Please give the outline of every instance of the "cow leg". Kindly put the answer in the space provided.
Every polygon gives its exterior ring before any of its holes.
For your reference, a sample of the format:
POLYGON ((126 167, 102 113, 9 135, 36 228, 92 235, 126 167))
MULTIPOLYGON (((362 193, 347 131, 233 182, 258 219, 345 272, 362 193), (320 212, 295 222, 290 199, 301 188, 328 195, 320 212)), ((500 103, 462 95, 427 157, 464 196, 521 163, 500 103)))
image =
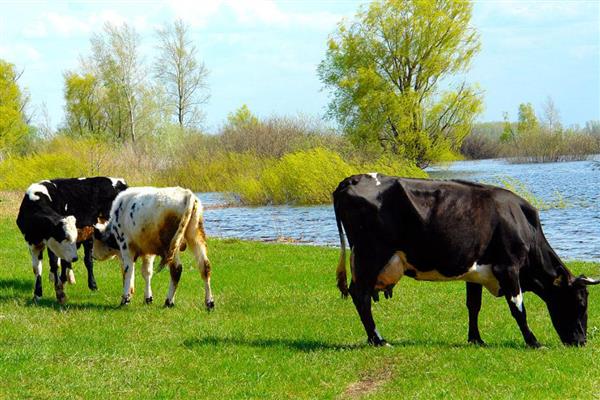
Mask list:
MULTIPOLYGON (((61 260, 48 248, 47 250, 49 262, 50 269, 49 274, 49 279, 50 283, 54 284, 55 282, 55 276, 53 276, 57 273, 58 269, 59 268, 57 267, 61 265, 61 260)), ((62 275, 61 278, 62 280, 62 275)))
POLYGON ((173 262, 169 265, 169 269, 171 278, 168 292, 167 297, 165 301, 165 307, 174 307, 174 298, 175 294, 182 272, 182 266, 179 259, 179 256, 175 256, 173 262))
POLYGON ((482 285, 476 283, 466 282, 466 303, 469 315, 469 319, 468 342, 473 344, 484 345, 484 343, 481 338, 478 326, 478 316, 481 308, 482 290, 482 285))
POLYGON ((376 328, 371 309, 371 295, 363 289, 359 289, 352 281, 349 288, 349 291, 362 322, 368 337, 368 343, 377 346, 382 346, 388 343, 381 337, 376 328))
POLYGON ((66 301, 66 295, 64 291, 64 283, 58 273, 58 267, 61 263, 59 258, 58 260, 55 255, 49 252, 49 258, 54 257, 54 262, 50 261, 50 276, 53 277, 53 281, 57 302, 62 305, 64 305, 66 301))
POLYGON ((526 312, 523 300, 523 295, 520 286, 518 273, 515 267, 497 266, 499 267, 493 267, 493 272, 500 284, 500 287, 505 296, 507 302, 512 315, 515 319, 521 331, 527 346, 534 348, 541 347, 532 331, 529 329, 526 318, 526 312))
POLYGON ((134 277, 135 263, 133 259, 129 253, 122 251, 123 285, 123 292, 121 301, 121 305, 129 304, 131 300, 132 290, 134 283, 134 277))
POLYGON ((59 259, 59 263, 61 267, 61 281, 64 283, 75 284, 76 282, 74 273, 72 268, 72 264, 63 260, 59 259))
POLYGON ((211 264, 207 256, 207 251, 206 246, 204 242, 196 243, 194 240, 190 241, 190 246, 194 254, 197 264, 199 270, 202 278, 204 282, 205 296, 205 305, 208 311, 214 309, 214 301, 212 293, 210 281, 211 281, 211 264))
POLYGON ((147 255, 142 258, 142 265, 141 269, 142 275, 145 281, 145 285, 144 296, 146 304, 150 304, 153 302, 153 298, 151 286, 151 281, 153 274, 153 266, 154 256, 147 255))
POLYGON ((32 263, 32 267, 35 278, 34 294, 33 301, 36 302, 42 297, 42 277, 41 279, 42 271, 42 264, 44 245, 40 244, 41 245, 30 245, 30 251, 32 263))
POLYGON ((84 252, 84 263, 86 267, 88 276, 88 288, 93 291, 97 290, 97 284, 95 280, 93 269, 92 251, 93 247, 93 239, 89 239, 83 242, 84 252))

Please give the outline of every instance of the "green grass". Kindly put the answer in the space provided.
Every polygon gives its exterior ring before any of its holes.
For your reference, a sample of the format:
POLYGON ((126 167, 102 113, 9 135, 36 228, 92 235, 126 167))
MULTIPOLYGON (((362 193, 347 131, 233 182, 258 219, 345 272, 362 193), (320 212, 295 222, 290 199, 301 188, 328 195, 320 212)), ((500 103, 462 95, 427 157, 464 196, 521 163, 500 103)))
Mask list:
MULTIPOLYGON (((373 307, 380 332, 394 345, 390 348, 371 348, 364 343, 366 338, 351 301, 340 300, 334 281, 337 249, 219 240, 209 241, 216 309, 211 313, 204 312, 202 283, 199 274, 191 269, 189 253, 184 253, 184 271, 173 309, 162 308, 170 274, 164 272, 154 276, 154 305, 144 306, 141 274, 136 271, 136 293, 130 306, 118 309, 121 286, 120 270, 115 262, 96 263, 99 292, 90 293, 85 284, 86 271, 81 262, 75 265, 78 284, 67 287, 68 303, 64 308, 57 306, 44 264, 44 298, 38 306, 31 304, 33 280, 27 248, 12 219, 0 219, 0 398, 214 398, 341 398, 364 396, 369 399, 410 398, 489 398, 534 399, 597 398, 600 394, 600 288, 590 288, 589 342, 586 348, 566 348, 559 343, 542 301, 530 293, 525 296, 530 325, 546 349, 527 350, 504 301, 484 294, 480 326, 487 347, 481 348, 466 344, 467 316, 463 283, 426 283, 405 279, 396 288, 393 300, 382 300, 373 307)), ((578 262, 569 264, 574 271, 597 275, 599 265, 578 262)))

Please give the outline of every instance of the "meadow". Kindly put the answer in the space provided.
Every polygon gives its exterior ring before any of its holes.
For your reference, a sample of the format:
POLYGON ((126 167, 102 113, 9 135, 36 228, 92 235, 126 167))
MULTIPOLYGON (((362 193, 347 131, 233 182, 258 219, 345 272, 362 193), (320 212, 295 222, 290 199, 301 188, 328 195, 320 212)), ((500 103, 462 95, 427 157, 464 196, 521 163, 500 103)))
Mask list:
MULTIPOLYGON (((137 291, 130 306, 118 308, 121 286, 120 270, 116 262, 95 263, 99 291, 90 293, 85 284, 85 269, 80 261, 74 265, 78 283, 67 287, 68 303, 63 307, 58 306, 44 266, 44 297, 38 305, 32 303, 33 276, 26 246, 11 216, 5 215, 0 220, 0 399, 101 398, 129 397, 146 398, 379 398, 494 398, 531 399, 598 398, 600 394, 600 290, 590 287, 588 345, 584 348, 564 348, 551 325, 544 303, 532 293, 524 295, 531 327, 545 347, 539 350, 527 349, 504 300, 484 294, 480 325, 486 348, 466 344, 467 320, 463 283, 426 283, 405 279, 397 287, 392 300, 382 300, 373 307, 379 330, 394 347, 374 348, 366 345, 365 335, 351 300, 343 301, 334 285, 338 250, 333 248, 210 239, 209 253, 213 266, 213 289, 217 308, 211 313, 204 311, 202 281, 187 252, 183 254, 184 271, 173 309, 162 307, 170 275, 165 272, 156 274, 153 281, 155 304, 144 306, 142 280, 138 269, 136 276, 137 291)), ((574 261, 568 265, 576 273, 594 274, 599 265, 574 261)))

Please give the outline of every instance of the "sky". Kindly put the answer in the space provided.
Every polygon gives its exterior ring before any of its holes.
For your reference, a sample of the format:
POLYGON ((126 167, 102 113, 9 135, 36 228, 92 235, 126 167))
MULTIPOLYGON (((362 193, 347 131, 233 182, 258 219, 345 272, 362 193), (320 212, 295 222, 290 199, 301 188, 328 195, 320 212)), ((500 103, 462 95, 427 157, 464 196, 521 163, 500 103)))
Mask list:
MULTIPOLYGON (((84 2, 46 1, 0 1, 0 57, 24 71, 19 83, 30 92, 34 122, 44 120, 44 107, 53 127, 59 126, 64 121, 63 73, 68 70, 77 70, 80 58, 90 55, 90 38, 93 32, 101 32, 104 22, 119 24, 126 22, 134 27, 141 37, 141 51, 146 65, 151 65, 156 52, 156 29, 180 17, 191 26, 191 38, 198 49, 199 57, 209 70, 210 99, 204 110, 206 114, 205 128, 215 133, 229 114, 245 103, 257 116, 292 115, 324 116, 329 97, 317 75, 316 68, 325 55, 327 39, 342 18, 351 20, 364 1, 334 0, 277 1, 273 0, 122 1, 84 2)), ((590 120, 600 120, 600 0, 583 1, 479 0, 474 3, 472 22, 480 33, 482 47, 466 77, 468 82, 477 83, 484 94, 484 110, 479 121, 500 121, 506 111, 515 120, 519 103, 530 102, 540 114, 547 97, 552 97, 564 125, 583 124, 590 120)))

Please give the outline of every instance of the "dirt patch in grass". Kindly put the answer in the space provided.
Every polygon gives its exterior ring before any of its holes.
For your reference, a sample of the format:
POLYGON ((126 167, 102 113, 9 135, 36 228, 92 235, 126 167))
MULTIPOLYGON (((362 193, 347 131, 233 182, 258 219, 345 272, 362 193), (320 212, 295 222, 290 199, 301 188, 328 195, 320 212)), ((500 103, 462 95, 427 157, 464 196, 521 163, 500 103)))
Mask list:
POLYGON ((373 370, 368 371, 362 374, 360 379, 350 384, 342 394, 340 398, 358 399, 375 392, 383 385, 392 378, 393 371, 393 367, 392 363, 388 361, 383 366, 373 370))
POLYGON ((0 217, 11 217, 16 219, 21 201, 23 197, 23 192, 17 191, 0 191, 0 217))

